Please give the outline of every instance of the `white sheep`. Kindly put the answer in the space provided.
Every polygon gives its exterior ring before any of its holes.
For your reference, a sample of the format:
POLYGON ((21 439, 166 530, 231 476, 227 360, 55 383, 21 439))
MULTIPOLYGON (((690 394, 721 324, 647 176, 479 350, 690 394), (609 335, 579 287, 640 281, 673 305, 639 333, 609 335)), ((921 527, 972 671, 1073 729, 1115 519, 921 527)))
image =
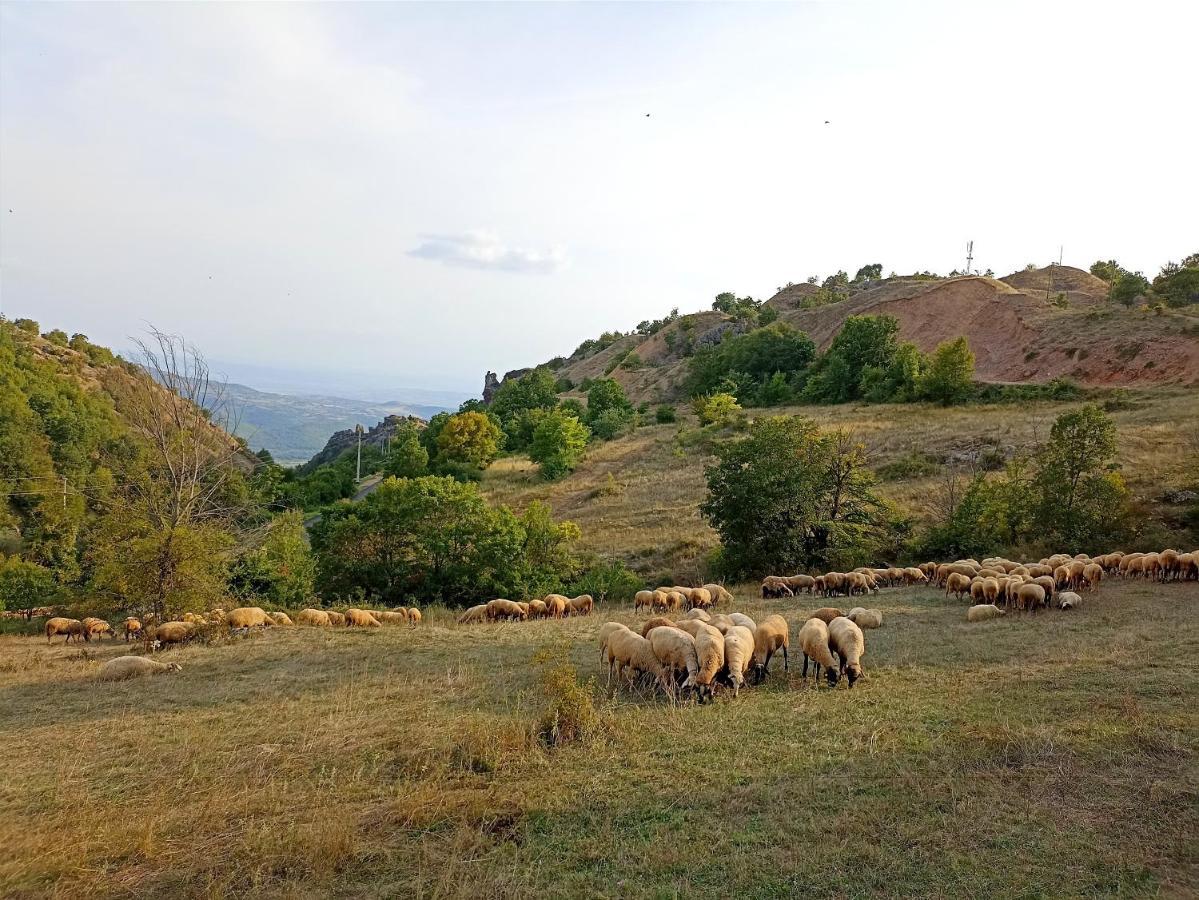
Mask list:
POLYGON ((1083 601, 1082 596, 1075 592, 1068 592, 1059 592, 1056 597, 1060 609, 1064 610, 1077 609, 1082 605, 1083 601))
POLYGON ((754 646, 754 632, 744 625, 733 625, 724 633, 725 677, 733 688, 734 697, 738 697, 740 688, 745 684, 746 676, 753 662, 754 646))
POLYGON ((867 609, 859 607, 850 611, 846 617, 863 629, 870 629, 882 627, 882 614, 880 610, 876 609, 867 609))
POLYGON ((824 667, 826 678, 830 687, 834 687, 839 679, 839 670, 829 646, 829 638, 828 625, 821 619, 813 617, 808 619, 799 631, 797 638, 804 659, 802 676, 806 681, 809 659, 814 663, 814 676, 818 681, 821 667, 824 667))
POLYGON ((663 668, 662 686, 670 696, 674 696, 678 687, 685 689, 694 686, 698 668, 698 659, 696 654, 694 637, 680 629, 672 627, 658 627, 650 631, 647 636, 655 656, 663 668), (677 676, 686 671, 686 679, 679 686, 677 676))
POLYGON ((1006 615, 1006 611, 993 604, 981 604, 970 607, 967 613, 967 621, 972 623, 985 621, 1006 615))
POLYGON ((101 668, 96 677, 100 681, 116 681, 144 675, 150 675, 181 671, 182 667, 176 663, 161 663, 142 656, 121 656, 108 661, 101 668))
POLYGON ((861 658, 866 650, 863 632, 855 623, 844 617, 838 617, 829 624, 829 647, 840 659, 840 671, 846 678, 850 689, 864 673, 861 664, 861 658))

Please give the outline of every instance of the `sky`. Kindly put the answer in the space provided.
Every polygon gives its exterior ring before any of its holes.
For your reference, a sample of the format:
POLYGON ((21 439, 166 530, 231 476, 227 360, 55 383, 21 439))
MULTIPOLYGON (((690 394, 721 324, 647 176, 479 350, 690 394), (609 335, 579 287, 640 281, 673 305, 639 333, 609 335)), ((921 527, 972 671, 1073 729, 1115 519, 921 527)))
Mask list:
POLYGON ((1196 250, 1194 63, 1197 3, 958 3, 638 4, 0 4, 0 309, 121 349, 149 325, 186 336, 235 379, 270 389, 331 386, 350 396, 384 396, 395 385, 478 394, 485 370, 505 371, 571 352, 583 339, 669 313, 705 309, 722 290, 764 298, 786 283, 880 261, 888 272, 963 268, 966 240, 974 240, 976 265, 1003 273, 1057 259, 1079 266, 1110 257, 1147 274, 1196 250))

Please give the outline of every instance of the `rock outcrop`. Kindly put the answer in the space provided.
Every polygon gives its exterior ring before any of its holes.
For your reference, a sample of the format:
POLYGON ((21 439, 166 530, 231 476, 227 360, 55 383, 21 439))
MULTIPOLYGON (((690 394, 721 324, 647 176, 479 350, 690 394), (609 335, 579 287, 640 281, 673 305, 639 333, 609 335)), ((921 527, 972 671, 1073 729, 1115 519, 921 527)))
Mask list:
MULTIPOLYGON (((364 432, 362 436, 362 446, 372 446, 383 449, 400 428, 410 425, 423 428, 425 424, 423 420, 413 416, 391 415, 364 432)), ((358 441, 357 432, 353 429, 345 429, 332 434, 324 448, 301 467, 301 472, 307 473, 321 465, 332 462, 348 450, 356 449, 358 441)))

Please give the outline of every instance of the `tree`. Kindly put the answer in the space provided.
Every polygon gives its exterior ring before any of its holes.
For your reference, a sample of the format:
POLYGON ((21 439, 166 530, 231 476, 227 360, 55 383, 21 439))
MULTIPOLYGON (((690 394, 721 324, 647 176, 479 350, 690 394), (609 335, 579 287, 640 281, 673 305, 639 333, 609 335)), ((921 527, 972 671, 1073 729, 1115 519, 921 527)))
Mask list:
POLYGON ((733 424, 742 412, 742 409, 733 395, 728 393, 717 393, 709 396, 696 397, 693 403, 694 409, 702 424, 723 427, 733 424))
POLYGON ((384 472, 388 475, 407 478, 422 476, 427 473, 429 461, 429 453, 420 440, 419 429, 409 423, 398 428, 394 434, 390 443, 390 451, 384 462, 384 472))
POLYGON ((34 563, 14 556, 0 559, 0 608, 12 611, 24 611, 27 619, 31 617, 33 608, 49 605, 56 601, 60 594, 59 586, 50 570, 34 563))
POLYGON ((528 413, 534 410, 549 410, 558 405, 559 382, 548 367, 539 367, 518 378, 505 378, 493 397, 488 410, 495 417, 508 437, 506 445, 510 450, 521 450, 526 447, 531 434, 531 428, 523 427, 528 413))
POLYGON ((721 565, 729 576, 746 576, 810 566, 823 566, 836 559, 847 564, 868 554, 872 541, 881 536, 881 504, 871 491, 872 479, 862 447, 845 432, 822 432, 811 420, 798 417, 777 417, 755 422, 746 438, 716 447, 717 463, 705 470, 709 493, 700 510, 721 536, 721 565))
POLYGON ((1112 286, 1110 299, 1126 306, 1133 306, 1137 299, 1147 293, 1149 289, 1149 282, 1142 273, 1121 270, 1112 286))
POLYGON ((1152 285, 1153 294, 1162 299, 1169 307, 1180 307, 1190 304, 1199 303, 1199 254, 1194 254, 1183 260, 1182 264, 1168 263, 1154 279, 1152 285))
POLYGON ((259 598, 271 604, 295 607, 304 604, 313 593, 316 567, 315 560, 310 550, 302 513, 294 511, 283 514, 272 521, 260 546, 245 554, 233 565, 230 577, 230 585, 235 594, 246 599, 259 598))
POLYGON ((1055 421, 1048 441, 1038 455, 1038 470, 1031 483, 1038 502, 1036 513, 1037 527, 1048 537, 1056 538, 1060 546, 1092 546, 1102 538, 1119 536, 1127 513, 1128 491, 1114 465, 1117 443, 1116 423, 1096 405, 1088 405, 1077 411, 1063 414, 1055 421))
POLYGON ((498 454, 501 443, 502 431, 487 414, 477 412, 466 412, 453 415, 446 421, 437 437, 438 460, 460 463, 483 470, 498 454))
POLYGON ((817 402, 835 403, 862 398, 864 393, 862 385, 863 374, 867 369, 888 370, 893 363, 898 349, 898 321, 892 316, 855 316, 848 317, 827 351, 819 360, 805 389, 805 396, 817 402))
POLYGON ((548 479, 557 479, 574 470, 583 456, 590 434, 588 428, 575 417, 560 410, 556 410, 546 414, 534 432, 529 457, 539 465, 543 476, 548 479))
POLYGON ((618 410, 624 412, 632 412, 632 406, 622 386, 614 378, 597 379, 591 384, 587 392, 587 409, 588 419, 593 418, 609 410, 618 410))
POLYGON ((921 394, 928 399, 946 406, 962 402, 968 398, 973 388, 974 355, 965 336, 940 344, 934 352, 920 381, 921 394))
POLYGON ((876 263, 861 267, 854 276, 852 284, 857 285, 861 285, 872 281, 881 279, 883 267, 881 263, 876 263))
POLYGON ((807 334, 781 322, 776 322, 744 334, 728 337, 719 344, 703 348, 693 356, 688 364, 688 375, 684 387, 690 396, 708 394, 717 390, 725 379, 742 381, 741 377, 733 378, 734 373, 744 377, 741 391, 735 393, 739 400, 752 401, 763 385, 779 373, 788 381, 796 379, 806 370, 816 355, 815 345, 807 334))
POLYGON ((1089 270, 1092 275, 1106 282, 1110 285, 1114 284, 1122 270, 1116 260, 1107 260, 1109 261, 1098 260, 1091 266, 1089 270))

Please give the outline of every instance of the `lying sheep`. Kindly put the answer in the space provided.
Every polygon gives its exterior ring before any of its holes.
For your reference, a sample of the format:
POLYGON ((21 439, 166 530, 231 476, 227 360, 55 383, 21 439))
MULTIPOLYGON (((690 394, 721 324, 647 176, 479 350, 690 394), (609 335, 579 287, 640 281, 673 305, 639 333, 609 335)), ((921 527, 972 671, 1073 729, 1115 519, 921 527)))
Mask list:
POLYGON ((1083 599, 1077 592, 1059 592, 1056 598, 1058 607, 1063 610, 1077 609, 1082 605, 1083 599))
POLYGON ((724 676, 733 689, 734 698, 738 696, 740 688, 745 684, 747 675, 753 662, 754 650, 754 634, 749 628, 741 625, 733 625, 724 633, 724 655, 725 659, 724 676))
POLYGON ((847 679, 850 689, 864 673, 861 664, 861 658, 866 650, 863 632, 855 623, 844 617, 835 618, 828 626, 830 650, 840 658, 839 672, 847 679))
POLYGON ((51 637, 60 634, 65 636, 64 643, 69 643, 74 636, 77 644, 80 636, 86 641, 90 639, 84 626, 80 620, 62 617, 52 617, 46 621, 44 628, 48 644, 51 644, 51 637))
POLYGON ((830 650, 828 626, 822 619, 813 617, 808 619, 799 631, 797 638, 804 659, 802 676, 806 681, 809 659, 815 664, 814 677, 818 681, 822 666, 825 670, 826 678, 830 687, 834 687, 839 679, 839 670, 830 650))
POLYGON ((753 669, 755 679, 760 683, 768 674, 768 666, 774 654, 781 649, 784 659, 784 671, 789 671, 788 649, 789 645, 789 625, 782 616, 775 614, 765 618, 757 627, 754 633, 754 648, 753 669))
POLYGON ((972 623, 985 621, 1005 615, 1006 611, 993 604, 983 604, 970 607, 967 613, 967 621, 972 623))
POLYGON ((696 654, 694 637, 684 631, 673 627, 658 627, 650 631, 646 636, 663 670, 662 686, 671 697, 676 696, 678 688, 687 689, 693 687, 698 670, 698 658, 696 654), (680 685, 679 679, 684 673, 685 678, 680 685))
POLYGON ((810 614, 810 618, 816 618, 821 620, 827 624, 836 618, 845 616, 840 608, 819 608, 810 614))
POLYGON ((263 609, 256 607, 237 608, 229 612, 226 618, 226 622, 231 629, 255 627, 271 627, 275 624, 263 609))
POLYGON ((182 667, 176 663, 161 663, 146 657, 138 656, 121 656, 108 661, 101 668, 96 677, 100 681, 117 681, 140 676, 182 671, 182 667))
POLYGON ((329 614, 325 611, 312 608, 307 608, 300 611, 297 615, 296 620, 299 624, 320 627, 330 627, 331 623, 329 614))
POLYGON ((859 607, 850 611, 846 617, 863 629, 872 629, 881 627, 882 623, 882 614, 880 610, 876 609, 867 609, 859 607))
POLYGON ((486 621, 488 606, 487 604, 480 604, 466 610, 457 620, 457 625, 479 623, 486 621))
POLYGON ((345 619, 347 627, 361 627, 376 628, 381 627, 381 623, 374 617, 370 611, 354 608, 346 610, 345 619))

